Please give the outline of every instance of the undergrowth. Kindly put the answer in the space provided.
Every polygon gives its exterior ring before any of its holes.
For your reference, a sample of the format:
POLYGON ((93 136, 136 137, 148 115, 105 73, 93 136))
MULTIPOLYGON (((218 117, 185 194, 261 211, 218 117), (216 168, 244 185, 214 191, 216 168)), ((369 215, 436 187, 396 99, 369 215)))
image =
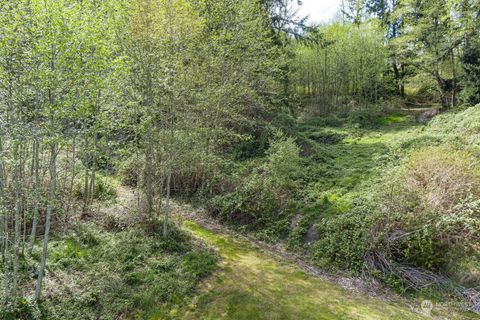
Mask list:
POLYGON ((479 253, 479 208, 480 195, 476 190, 480 180, 478 173, 480 154, 480 105, 441 114, 426 124, 417 123, 408 112, 361 112, 309 119, 297 122, 283 121, 279 125, 292 140, 273 140, 266 146, 265 157, 241 162, 245 170, 237 171, 237 178, 241 183, 229 192, 217 194, 207 202, 213 214, 236 228, 250 232, 259 239, 273 242, 283 240, 290 249, 309 255, 320 267, 335 270, 345 270, 355 274, 370 274, 402 293, 431 291, 449 294, 478 286, 478 265, 474 263, 479 253), (289 164, 288 175, 275 167, 265 170, 262 163, 273 163, 269 159, 276 144, 294 143, 299 146, 298 152, 285 152, 295 148, 275 149, 281 164, 289 164), (277 177, 282 177, 285 188, 274 187, 277 177))
MULTIPOLYGON (((120 318, 139 319, 148 318, 151 314, 160 315, 168 315, 171 310, 189 302, 201 279, 211 273, 216 267, 216 256, 193 242, 190 236, 171 224, 168 241, 161 237, 161 226, 159 222, 141 221, 123 231, 112 231, 99 227, 92 223, 77 223, 69 232, 55 235, 50 244, 49 249, 47 276, 48 281, 45 285, 45 299, 38 305, 27 299, 12 302, 1 313, 0 319, 83 319, 116 319, 120 318)), ((40 247, 35 247, 33 257, 40 257, 40 247)))

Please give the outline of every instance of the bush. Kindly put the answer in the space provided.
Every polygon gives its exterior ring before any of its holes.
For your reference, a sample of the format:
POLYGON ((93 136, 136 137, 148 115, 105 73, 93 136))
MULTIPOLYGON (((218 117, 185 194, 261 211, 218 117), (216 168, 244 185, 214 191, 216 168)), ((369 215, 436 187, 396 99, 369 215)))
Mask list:
MULTIPOLYGON (((93 193, 94 199, 103 201, 110 200, 116 198, 117 194, 117 185, 115 181, 110 178, 97 173, 95 179, 94 189, 93 193)), ((74 196, 79 199, 83 199, 84 195, 85 188, 85 184, 84 180, 79 178, 75 182, 74 186, 73 191, 74 196)))
POLYGON ((142 171, 145 166, 145 160, 143 156, 137 156, 135 155, 120 163, 119 167, 119 171, 121 179, 121 183, 126 186, 134 187, 134 188, 138 186, 139 182, 139 178, 141 175, 142 171))
POLYGON ((220 195, 213 198, 209 201, 209 208, 212 213, 219 216, 225 220, 248 226, 252 229, 264 228, 273 224, 280 219, 282 215, 286 210, 293 197, 293 193, 300 168, 300 163, 299 148, 292 138, 287 138, 278 132, 275 139, 270 141, 270 146, 266 153, 265 161, 260 165, 256 166, 251 170, 250 174, 243 177, 243 183, 240 183, 234 191, 224 195, 220 195))
POLYGON ((29 298, 14 298, 7 301, 0 309, 0 319, 7 320, 38 320, 43 319, 42 311, 34 300, 29 298))
POLYGON ((401 181, 403 189, 409 199, 417 204, 421 209, 430 211, 441 212, 451 211, 456 206, 461 203, 467 198, 471 196, 480 198, 480 172, 479 161, 466 152, 452 150, 447 147, 444 146, 440 147, 432 147, 423 149, 412 154, 405 165, 402 181, 401 181))
POLYGON ((358 272, 363 270, 365 253, 366 253, 371 243, 370 233, 368 232, 372 222, 371 220, 372 216, 366 215, 360 208, 362 207, 357 207, 355 211, 328 218, 321 219, 317 225, 318 232, 320 236, 320 240, 315 243, 312 249, 315 262, 323 268, 347 270, 358 272))
POLYGON ((30 309, 23 307, 21 312, 15 309, 8 310, 10 318, 4 318, 0 307, 0 319, 108 319, 131 318, 140 319, 155 318, 153 314, 165 312, 181 306, 191 299, 191 293, 198 285, 200 278, 213 271, 216 266, 216 257, 196 246, 189 235, 174 225, 170 225, 169 240, 163 240, 161 233, 161 224, 157 223, 150 227, 145 226, 152 221, 142 221, 130 225, 127 230, 112 233, 90 224, 81 224, 75 228, 75 235, 52 241, 51 254, 61 260, 50 265, 49 272, 65 279, 69 290, 58 290, 56 282, 46 283, 45 292, 50 292, 49 298, 44 301, 46 316, 39 318, 32 317, 30 309), (74 273, 64 267, 66 258, 71 262, 81 262, 81 268, 75 268, 74 273))
POLYGON ((480 260, 480 176, 478 159, 470 153, 457 150, 444 144, 442 146, 425 148, 411 153, 398 167, 386 172, 384 180, 379 185, 367 187, 348 212, 335 215, 323 215, 316 225, 320 239, 312 247, 312 252, 315 262, 322 267, 347 270, 357 273, 364 270, 384 281, 388 284, 403 289, 420 289, 437 284, 443 286, 448 282, 441 275, 445 275, 466 285, 479 286, 479 270, 474 261, 480 260))
POLYGON ((434 118, 431 122, 428 128, 428 133, 435 134, 443 136, 445 141, 457 147, 458 149, 471 151, 473 153, 478 157, 480 157, 480 105, 464 109, 459 111, 455 110, 451 112, 444 113, 434 118))
POLYGON ((480 221, 480 175, 477 159, 466 152, 454 150, 445 146, 429 148, 414 152, 404 163, 396 178, 389 177, 390 181, 384 189, 394 191, 382 196, 378 201, 385 204, 380 209, 379 217, 372 227, 372 233, 377 239, 376 248, 391 265, 406 265, 429 272, 442 273, 458 279, 459 266, 471 256, 479 257, 480 221))

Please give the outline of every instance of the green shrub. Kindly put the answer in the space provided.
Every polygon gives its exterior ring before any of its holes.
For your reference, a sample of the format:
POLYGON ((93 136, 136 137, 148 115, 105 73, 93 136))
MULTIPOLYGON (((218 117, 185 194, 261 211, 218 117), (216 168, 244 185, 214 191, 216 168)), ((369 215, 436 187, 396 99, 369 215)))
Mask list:
POLYGON ((250 174, 244 177, 242 182, 237 187, 235 191, 214 197, 210 199, 208 207, 213 214, 219 216, 223 219, 238 224, 247 226, 251 229, 257 229, 272 225, 276 221, 285 216, 286 210, 293 197, 292 190, 295 190, 296 185, 301 163, 299 153, 299 148, 292 138, 286 138, 279 132, 275 139, 271 140, 269 149, 266 152, 266 157, 263 163, 253 168, 250 174))
MULTIPOLYGON (((116 198, 117 194, 117 185, 116 181, 111 178, 102 175, 97 173, 96 175, 93 194, 94 198, 95 199, 103 201, 110 200, 116 198)), ((79 199, 83 199, 85 190, 85 184, 84 179, 79 178, 75 182, 73 192, 74 196, 79 199)))
POLYGON ((317 131, 313 132, 308 135, 308 138, 322 144, 334 144, 338 143, 344 139, 347 135, 344 133, 333 130, 323 129, 325 130, 317 131))
POLYGON ((0 319, 5 320, 40 320, 44 318, 43 311, 40 307, 33 299, 27 298, 12 298, 8 300, 4 303, 0 309, 0 319))
POLYGON ((387 204, 380 208, 380 216, 372 228, 374 237, 378 239, 377 248, 392 265, 400 265, 404 264, 430 272, 446 274, 454 278, 459 278, 458 270, 462 262, 473 256, 480 257, 480 173, 477 159, 467 152, 454 150, 445 146, 422 149, 411 154, 404 162, 401 168, 386 178, 390 180, 383 189, 392 191, 382 196, 376 201, 387 204))
POLYGON ((357 211, 340 215, 335 217, 320 220, 317 225, 320 240, 314 244, 312 250, 316 263, 321 266, 328 269, 334 269, 349 270, 354 272, 358 272, 362 270, 365 262, 364 258, 372 240, 369 233, 369 229, 371 225, 370 216, 366 216, 358 207, 357 211))
MULTIPOLYGON (((366 185, 359 198, 352 202, 352 207, 346 206, 337 214, 324 214, 316 224, 320 238, 311 248, 315 262, 322 267, 347 270, 357 273, 365 270, 388 284, 402 289, 411 288, 422 288, 438 278, 438 285, 444 285, 439 274, 446 275, 466 285, 477 286, 479 270, 470 261, 480 258, 480 172, 477 158, 468 152, 456 150, 444 144, 442 146, 425 148, 412 152, 399 166, 385 172, 384 180, 378 185, 366 185)), ((307 224, 299 223, 299 230, 293 230, 290 236, 292 244, 298 244, 307 224)), ((306 214, 300 221, 308 221, 313 215, 306 214)), ((321 210, 330 211, 329 207, 321 210)))
POLYGON ((304 240, 310 226, 314 223, 316 218, 325 210, 322 210, 326 207, 328 199, 324 197, 324 203, 303 209, 298 220, 288 236, 288 247, 291 249, 296 249, 301 248, 304 244, 304 240))
POLYGON ((126 186, 134 187, 134 188, 138 186, 139 182, 139 177, 141 176, 143 169, 145 165, 145 160, 143 156, 133 155, 120 163, 118 166, 120 168, 118 169, 121 179, 121 183, 126 186))
POLYGON ((272 121, 271 124, 275 127, 280 129, 288 135, 293 135, 296 133, 296 129, 297 123, 296 119, 290 115, 285 113, 278 113, 272 121))
MULTIPOLYGON (((127 230, 112 232, 85 223, 75 228, 75 235, 69 238, 51 241, 51 254, 59 257, 61 262, 68 257, 74 261, 83 261, 81 268, 76 268, 74 273, 68 271, 62 263, 51 263, 48 271, 67 282, 70 290, 54 290, 46 285, 45 290, 53 293, 44 303, 46 307, 45 317, 38 319, 106 319, 131 318, 140 319, 149 318, 154 314, 163 314, 191 299, 190 295, 197 286, 201 278, 214 270, 216 266, 216 257, 194 245, 189 235, 173 225, 169 225, 170 231, 168 240, 163 240, 161 233, 161 224, 157 224, 146 233, 143 223, 132 224, 127 230)), ((23 317, 9 311, 16 316, 7 319, 36 319, 28 315, 23 317)))
POLYGON ((68 267, 76 265, 80 263, 84 259, 87 254, 86 249, 75 239, 70 238, 64 241, 52 251, 51 256, 53 261, 60 264, 64 267, 68 267))

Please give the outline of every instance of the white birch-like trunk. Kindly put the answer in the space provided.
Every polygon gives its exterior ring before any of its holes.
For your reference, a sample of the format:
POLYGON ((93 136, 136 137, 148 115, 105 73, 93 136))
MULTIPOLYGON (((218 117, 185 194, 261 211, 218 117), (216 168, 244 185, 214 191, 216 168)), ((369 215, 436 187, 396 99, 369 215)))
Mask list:
POLYGON ((56 189, 56 178, 57 174, 56 169, 56 157, 57 155, 56 144, 51 145, 50 158, 50 178, 48 200, 46 217, 45 224, 45 232, 43 242, 43 247, 41 263, 39 270, 38 275, 35 291, 35 297, 37 301, 40 298, 43 279, 45 272, 48 249, 49 234, 51 221, 51 217, 55 195, 56 189))

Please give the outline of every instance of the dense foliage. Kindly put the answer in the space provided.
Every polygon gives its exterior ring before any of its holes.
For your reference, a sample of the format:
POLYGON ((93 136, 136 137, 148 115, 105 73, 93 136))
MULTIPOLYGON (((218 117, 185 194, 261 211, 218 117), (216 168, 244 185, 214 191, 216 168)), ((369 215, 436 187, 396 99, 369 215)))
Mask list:
POLYGON ((173 198, 199 204, 221 222, 264 241, 283 243, 289 250, 323 268, 374 277, 403 292, 430 290, 466 299, 472 311, 479 309, 480 213, 480 100, 479 4, 478 0, 345 1, 339 18, 331 23, 311 27, 291 9, 293 1, 259 0, 17 0, 0 0, 0 238, 3 318, 101 318, 167 316, 168 312, 187 302, 200 280, 216 268, 216 258, 172 224, 173 198), (114 201, 125 196, 125 185, 135 191, 135 198, 123 207, 115 207, 114 201), (103 210, 105 204, 121 211, 115 215, 103 210))
POLYGON ((306 100, 306 111, 316 115, 364 106, 369 106, 392 94, 392 84, 387 73, 388 69, 387 62, 388 51, 384 43, 382 30, 375 21, 360 25, 334 23, 330 25, 322 26, 310 32, 305 41, 296 44, 296 51, 295 64, 296 68, 295 79, 298 91, 306 100))

